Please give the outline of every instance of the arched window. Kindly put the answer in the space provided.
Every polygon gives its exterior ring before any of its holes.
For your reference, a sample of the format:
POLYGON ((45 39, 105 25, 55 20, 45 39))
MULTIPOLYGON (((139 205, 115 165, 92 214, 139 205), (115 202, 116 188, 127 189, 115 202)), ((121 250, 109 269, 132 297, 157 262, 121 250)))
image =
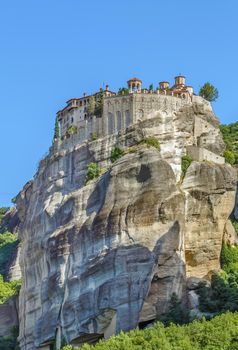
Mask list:
POLYGON ((122 129, 122 115, 120 111, 117 111, 117 129, 118 131, 122 129))
POLYGON ((115 126, 114 123, 115 125, 114 120, 114 115, 112 113, 108 113, 108 134, 113 134, 114 132, 114 128, 115 126))

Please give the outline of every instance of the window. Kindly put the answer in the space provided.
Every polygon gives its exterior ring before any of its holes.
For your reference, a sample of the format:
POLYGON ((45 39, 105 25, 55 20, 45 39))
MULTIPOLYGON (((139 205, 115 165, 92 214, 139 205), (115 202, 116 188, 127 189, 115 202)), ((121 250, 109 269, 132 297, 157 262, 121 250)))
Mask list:
POLYGON ((71 121, 72 124, 74 122, 74 118, 72 116, 71 121))

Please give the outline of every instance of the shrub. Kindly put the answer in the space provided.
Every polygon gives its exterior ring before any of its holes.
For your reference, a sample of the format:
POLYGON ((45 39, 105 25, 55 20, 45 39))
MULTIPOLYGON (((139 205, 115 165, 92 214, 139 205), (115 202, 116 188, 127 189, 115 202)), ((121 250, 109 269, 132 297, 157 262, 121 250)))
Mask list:
POLYGON ((171 297, 168 313, 161 317, 163 318, 159 319, 166 325, 169 325, 170 323, 181 324, 185 324, 189 322, 189 311, 179 300, 176 294, 174 292, 171 297))
POLYGON ((186 174, 187 170, 192 162, 193 160, 190 156, 186 155, 182 157, 181 166, 182 173, 182 177, 184 177, 186 174))
POLYGON ((232 151, 226 149, 224 152, 224 155, 226 162, 232 165, 234 164, 236 160, 235 155, 232 151))
POLYGON ((221 258, 220 256, 222 268, 224 269, 228 266, 233 263, 238 263, 238 246, 232 246, 226 243, 223 243, 221 253, 221 258))
POLYGON ((113 163, 124 155, 124 151, 118 147, 117 147, 113 148, 113 149, 111 153, 111 157, 110 158, 112 163, 113 163))
POLYGON ((14 252, 16 249, 19 242, 17 237, 16 235, 9 232, 4 232, 6 233, 0 234, 0 274, 4 274, 6 265, 14 252))
POLYGON ((0 210, 0 224, 1 226, 1 222, 3 218, 7 212, 10 208, 8 207, 1 207, 0 210))
POLYGON ((224 243, 222 247, 221 256, 221 264, 223 269, 220 273, 212 275, 211 284, 211 288, 201 283, 198 290, 199 298, 199 307, 201 311, 205 312, 209 312, 213 314, 219 314, 226 311, 238 311, 238 246, 231 246, 228 244, 224 243))
POLYGON ((91 134, 91 140, 93 141, 97 140, 97 132, 96 134, 95 132, 91 134))
POLYGON ((237 165, 238 161, 238 122, 227 125, 221 125, 220 128, 221 132, 223 136, 224 141, 226 145, 226 149, 233 152, 233 153, 235 157, 235 162, 237 165))
POLYGON ((74 125, 72 125, 67 129, 66 134, 68 137, 77 133, 77 127, 74 125))
POLYGON ((20 350, 20 348, 17 339, 19 332, 18 327, 13 327, 11 331, 11 335, 7 337, 0 337, 0 349, 5 350, 20 350))
POLYGON ((236 221, 232 221, 232 224, 236 232, 237 235, 238 233, 238 221, 234 220, 236 221))
POLYGON ((100 169, 99 169, 97 164, 95 163, 91 163, 88 165, 87 172, 86 181, 92 180, 96 178, 100 175, 100 169))
POLYGON ((153 327, 147 329, 141 330, 136 329, 127 333, 122 332, 118 335, 106 340, 101 340, 94 346, 84 344, 81 348, 65 347, 64 350, 69 350, 73 349, 82 350, 163 350, 219 350, 237 350, 238 335, 238 313, 226 313, 226 314, 216 317, 210 321, 203 320, 201 321, 195 321, 185 326, 177 326, 173 324, 167 327, 160 323, 156 323, 153 327))
POLYGON ((151 146, 155 148, 160 151, 160 144, 159 140, 155 137, 149 137, 144 139, 139 143, 143 144, 147 144, 145 145, 151 146))
POLYGON ((20 280, 8 282, 5 282, 2 275, 0 275, 0 304, 4 304, 7 300, 13 296, 18 294, 21 286, 21 282, 20 280))

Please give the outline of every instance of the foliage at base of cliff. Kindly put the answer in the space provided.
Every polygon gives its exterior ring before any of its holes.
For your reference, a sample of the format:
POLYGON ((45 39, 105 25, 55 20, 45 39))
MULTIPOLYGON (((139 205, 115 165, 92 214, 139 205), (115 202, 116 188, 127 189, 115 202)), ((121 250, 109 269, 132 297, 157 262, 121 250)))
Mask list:
MULTIPOLYGON (((143 330, 139 330, 137 329, 127 333, 121 333, 117 336, 113 337, 106 341, 102 340, 94 346, 90 346, 86 344, 80 348, 82 350, 155 350, 219 350, 238 350, 238 313, 227 313, 216 317, 210 321, 203 320, 201 321, 195 321, 187 325, 181 326, 172 324, 166 328, 162 323, 156 323, 153 327, 143 330)), ((65 346, 63 350, 79 349, 71 346, 65 346)))
POLYGON ((221 254, 221 262, 222 270, 218 274, 214 274, 211 281, 211 288, 201 283, 198 290, 200 306, 199 307, 202 312, 211 313, 211 316, 227 311, 238 311, 238 246, 230 246, 229 244, 223 243, 221 254))
POLYGON ((0 234, 0 274, 4 275, 6 266, 14 253, 16 250, 17 246, 19 242, 17 237, 16 235, 9 232, 5 232, 5 233, 0 234))
POLYGON ((0 337, 0 350, 20 350, 20 348, 17 339, 19 332, 17 327, 13 327, 11 333, 11 335, 7 337, 0 337))
POLYGON ((220 129, 222 133, 224 141, 226 145, 226 149, 224 153, 224 154, 228 160, 229 162, 229 160, 234 164, 238 164, 238 122, 226 125, 221 125, 220 129))

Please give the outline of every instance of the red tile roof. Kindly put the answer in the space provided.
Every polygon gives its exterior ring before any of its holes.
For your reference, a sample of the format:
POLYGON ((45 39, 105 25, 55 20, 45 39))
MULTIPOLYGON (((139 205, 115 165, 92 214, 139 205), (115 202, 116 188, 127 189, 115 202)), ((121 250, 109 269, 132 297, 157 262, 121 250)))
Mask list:
POLYGON ((134 77, 129 80, 127 81, 130 82, 138 82, 142 83, 143 82, 139 79, 135 77, 134 77))

